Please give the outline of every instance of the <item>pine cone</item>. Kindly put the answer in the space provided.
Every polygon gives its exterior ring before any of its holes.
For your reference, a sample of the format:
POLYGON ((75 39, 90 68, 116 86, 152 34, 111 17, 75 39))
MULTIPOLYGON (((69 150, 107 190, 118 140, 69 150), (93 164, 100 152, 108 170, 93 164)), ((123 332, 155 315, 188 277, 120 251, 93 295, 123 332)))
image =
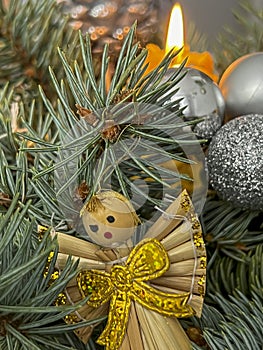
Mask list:
POLYGON ((131 25, 137 20, 137 41, 141 42, 142 46, 151 41, 157 32, 157 27, 159 8, 159 2, 152 0, 113 0, 109 1, 97 0, 56 0, 62 4, 63 12, 71 17, 71 23, 74 28, 81 29, 83 33, 89 32, 93 46, 93 52, 101 52, 105 43, 110 43, 110 52, 118 52, 121 46, 121 42, 128 32, 131 25))

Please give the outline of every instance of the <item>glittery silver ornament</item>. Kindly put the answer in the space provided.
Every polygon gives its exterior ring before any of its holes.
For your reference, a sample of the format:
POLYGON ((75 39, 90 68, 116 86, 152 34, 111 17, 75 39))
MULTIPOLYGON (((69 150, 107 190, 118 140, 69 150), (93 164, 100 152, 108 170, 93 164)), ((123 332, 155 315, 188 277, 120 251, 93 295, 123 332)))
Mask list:
POLYGON ((255 210, 263 210, 263 115, 254 115, 250 114, 233 119, 224 125, 216 134, 212 139, 209 149, 207 158, 209 177, 210 183, 222 198, 233 203, 235 206, 255 210))
POLYGON ((253 114, 263 114, 263 76, 262 72, 263 68, 263 52, 258 52, 243 56, 232 63, 223 74, 220 80, 219 85, 225 100, 226 108, 225 115, 225 120, 228 121, 240 115, 253 114))
MULTIPOLYGON (((172 100, 182 99, 179 103, 180 107, 184 107, 183 114, 186 120, 191 121, 201 118, 205 119, 194 126, 193 130, 199 138, 203 138, 210 139, 221 126, 223 121, 225 105, 223 97, 217 84, 204 73, 196 69, 190 68, 184 68, 183 71, 187 74, 178 83, 175 88, 180 90, 172 97, 172 100)), ((172 68, 167 71, 164 79, 168 80, 176 68, 172 68)))

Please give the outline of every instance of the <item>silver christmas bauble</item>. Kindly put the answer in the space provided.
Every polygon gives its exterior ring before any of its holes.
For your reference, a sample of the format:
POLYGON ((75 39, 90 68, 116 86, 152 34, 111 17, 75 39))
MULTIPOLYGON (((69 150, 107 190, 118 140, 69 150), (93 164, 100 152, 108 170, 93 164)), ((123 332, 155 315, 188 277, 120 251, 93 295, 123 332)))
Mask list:
POLYGON ((207 160, 209 177, 209 181, 212 186, 222 198, 233 203, 235 206, 255 210, 263 210, 263 115, 251 115, 240 116, 234 119, 225 124, 216 134, 212 139, 209 148, 207 160))
MULTIPOLYGON (((190 68, 184 68, 183 70, 186 74, 175 87, 180 89, 174 95, 171 100, 176 100, 180 99, 180 107, 184 107, 183 114, 187 121, 195 120, 201 118, 205 119, 194 126, 193 130, 199 138, 203 138, 210 139, 221 126, 223 121, 225 105, 223 97, 217 84, 204 73, 196 69, 190 68)), ((166 81, 173 74, 175 68, 170 68, 165 75, 166 81)))
POLYGON ((226 108, 225 115, 225 120, 228 121, 238 116, 249 114, 263 114, 263 108, 263 52, 258 52, 243 56, 232 63, 223 74, 220 80, 219 85, 225 100, 226 108))

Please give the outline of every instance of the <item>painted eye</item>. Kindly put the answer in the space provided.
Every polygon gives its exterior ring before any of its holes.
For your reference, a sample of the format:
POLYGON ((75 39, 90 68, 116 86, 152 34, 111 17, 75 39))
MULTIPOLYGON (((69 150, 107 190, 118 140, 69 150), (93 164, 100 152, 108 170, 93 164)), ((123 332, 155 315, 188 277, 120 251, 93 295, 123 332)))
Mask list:
POLYGON ((107 217, 107 221, 110 223, 112 223, 116 220, 115 219, 114 217, 110 215, 110 216, 107 217))
POLYGON ((99 228, 98 225, 89 225, 91 231, 93 232, 97 232, 99 228))

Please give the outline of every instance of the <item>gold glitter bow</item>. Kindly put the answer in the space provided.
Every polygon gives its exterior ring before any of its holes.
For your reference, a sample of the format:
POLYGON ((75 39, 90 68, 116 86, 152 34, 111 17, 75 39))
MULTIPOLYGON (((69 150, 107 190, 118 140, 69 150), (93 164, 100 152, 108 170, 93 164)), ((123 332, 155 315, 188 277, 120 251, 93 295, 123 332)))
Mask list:
POLYGON ((94 307, 98 307, 102 304, 110 300, 110 304, 107 325, 97 341, 99 344, 104 345, 106 350, 115 350, 119 348, 123 340, 126 330, 129 314, 132 299, 147 308, 166 316, 185 317, 193 316, 194 312, 191 306, 187 304, 190 293, 176 294, 166 293, 152 287, 145 282, 161 276, 168 270, 170 264, 168 255, 163 246, 160 242, 154 239, 145 239, 138 244, 132 251, 129 256, 125 265, 114 265, 109 273, 97 270, 85 270, 80 272, 77 278, 78 287, 83 297, 90 295, 88 304, 94 307))

